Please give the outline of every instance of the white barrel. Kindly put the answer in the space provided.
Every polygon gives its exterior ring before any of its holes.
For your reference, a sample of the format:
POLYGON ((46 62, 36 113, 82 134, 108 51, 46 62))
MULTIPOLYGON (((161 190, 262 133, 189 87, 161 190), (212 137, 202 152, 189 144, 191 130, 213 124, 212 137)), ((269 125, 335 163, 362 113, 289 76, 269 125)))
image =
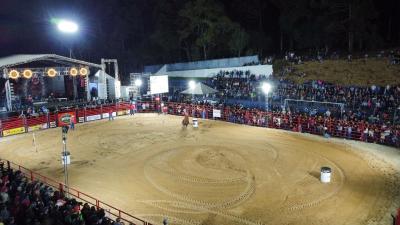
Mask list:
POLYGON ((330 183, 331 179, 331 172, 332 172, 331 168, 327 167, 322 167, 321 170, 321 174, 320 181, 323 183, 330 183))
POLYGON ((62 165, 66 165, 65 164, 69 165, 71 162, 70 157, 70 153, 68 152, 65 153, 67 154, 62 153, 61 156, 62 165))
POLYGON ((198 128, 198 119, 197 118, 193 118, 192 121, 193 122, 193 126, 194 128, 198 128))

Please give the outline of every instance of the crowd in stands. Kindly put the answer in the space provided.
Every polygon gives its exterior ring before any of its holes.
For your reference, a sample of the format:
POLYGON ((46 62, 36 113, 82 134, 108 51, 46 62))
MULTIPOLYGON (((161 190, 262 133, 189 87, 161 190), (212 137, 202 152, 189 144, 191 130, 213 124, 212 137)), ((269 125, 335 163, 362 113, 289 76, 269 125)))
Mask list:
POLYGON ((212 118, 212 109, 216 108, 221 110, 223 120, 234 123, 288 130, 296 132, 309 133, 320 135, 327 137, 333 136, 343 138, 400 147, 400 125, 395 126, 386 124, 370 123, 361 120, 353 119, 347 119, 335 118, 330 115, 321 116, 279 111, 267 111, 254 108, 245 108, 241 106, 226 106, 222 105, 216 106, 212 106, 209 104, 169 103, 169 113, 173 114, 182 115, 188 113, 196 117, 205 118, 212 118))
MULTIPOLYGON (((342 103, 344 106, 344 111, 334 114, 345 117, 342 119, 363 120, 373 123, 381 123, 393 120, 397 109, 400 105, 400 86, 387 86, 383 87, 375 85, 368 87, 348 86, 344 86, 327 83, 323 81, 310 81, 302 84, 298 84, 286 79, 276 79, 268 78, 263 75, 255 75, 250 73, 250 71, 221 71, 205 83, 219 91, 215 96, 221 99, 242 99, 254 101, 265 101, 265 94, 262 93, 260 86, 263 81, 270 82, 274 88, 270 94, 272 108, 277 111, 283 110, 287 110, 284 106, 284 99, 291 99, 336 103, 342 103)), ((314 110, 309 110, 310 113, 314 110)))
POLYGON ((87 203, 83 204, 72 198, 66 198, 63 193, 37 181, 32 182, 19 171, 15 171, 10 168, 5 168, 4 164, 0 162, 0 225, 124 225, 118 218, 117 221, 110 220, 103 209, 94 207, 90 207, 87 203))
MULTIPOLYGON (((388 59, 388 64, 392 65, 396 65, 400 64, 400 50, 390 50, 386 51, 382 50, 380 51, 361 54, 341 54, 335 51, 331 52, 327 51, 318 51, 312 54, 307 54, 295 53, 294 51, 290 51, 286 52, 283 58, 286 61, 296 64, 302 64, 307 61, 317 61, 322 63, 326 60, 335 60, 344 59, 351 63, 355 59, 362 59, 365 63, 369 58, 384 59, 388 59)), ((269 56, 266 60, 271 58, 269 56)))

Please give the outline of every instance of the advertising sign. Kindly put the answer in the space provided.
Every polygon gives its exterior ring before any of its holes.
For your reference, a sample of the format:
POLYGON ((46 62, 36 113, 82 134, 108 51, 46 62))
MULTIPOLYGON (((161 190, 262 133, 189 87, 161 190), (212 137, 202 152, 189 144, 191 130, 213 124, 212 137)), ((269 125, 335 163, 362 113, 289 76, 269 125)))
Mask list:
POLYGON ((18 134, 20 134, 25 132, 25 128, 23 127, 17 127, 19 128, 15 128, 7 130, 3 130, 3 136, 8 136, 18 134))
POLYGON ((162 76, 150 76, 150 90, 151 94, 155 94, 168 93, 169 91, 169 89, 168 76, 164 75, 162 76))
POLYGON ((86 117, 86 121, 90 121, 99 120, 101 119, 101 115, 97 114, 99 115, 94 115, 88 116, 86 117))
POLYGON ((119 116, 125 115, 128 113, 125 111, 118 111, 117 114, 119 116))
POLYGON ((221 110, 219 110, 213 109, 213 117, 216 118, 221 118, 221 110))
POLYGON ((47 129, 47 123, 42 123, 44 124, 40 124, 28 127, 28 132, 40 130, 45 129, 47 129))
POLYGON ((79 117, 78 120, 79 123, 84 123, 84 117, 79 117))
POLYGON ((50 128, 55 128, 56 126, 56 122, 55 121, 51 121, 50 124, 50 128))
POLYGON ((58 126, 60 127, 69 125, 67 126, 69 126, 71 122, 76 123, 76 119, 75 112, 68 112, 64 113, 59 113, 58 116, 58 126))
MULTIPOLYGON (((103 113, 102 116, 104 118, 109 118, 109 113, 103 113)), ((116 117, 117 113, 116 115, 116 112, 112 112, 113 117, 116 117)))

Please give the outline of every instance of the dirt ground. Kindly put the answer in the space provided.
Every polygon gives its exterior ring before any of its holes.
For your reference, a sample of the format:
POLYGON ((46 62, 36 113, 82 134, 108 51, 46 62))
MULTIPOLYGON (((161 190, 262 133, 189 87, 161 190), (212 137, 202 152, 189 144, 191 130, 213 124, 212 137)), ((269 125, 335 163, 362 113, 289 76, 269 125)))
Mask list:
MULTIPOLYGON (((273 225, 354 224, 390 224, 392 213, 399 198, 400 151, 390 148, 335 139, 326 139, 314 136, 207 120, 200 121, 200 127, 196 129, 190 126, 186 129, 181 127, 181 117, 151 114, 141 114, 131 117, 127 116, 118 118, 114 121, 99 121, 78 125, 75 130, 68 133, 68 149, 72 154, 69 173, 71 186, 124 210, 156 224, 161 224, 163 217, 168 217, 171 224, 237 225, 242 224, 254 225, 269 224, 273 225), (332 168, 332 183, 323 185, 319 180, 321 166, 328 166, 332 168)), ((37 152, 32 144, 32 133, 0 139, 0 157, 17 163, 63 182, 63 176, 60 156, 62 148, 61 141, 61 130, 59 128, 36 132, 37 152)))

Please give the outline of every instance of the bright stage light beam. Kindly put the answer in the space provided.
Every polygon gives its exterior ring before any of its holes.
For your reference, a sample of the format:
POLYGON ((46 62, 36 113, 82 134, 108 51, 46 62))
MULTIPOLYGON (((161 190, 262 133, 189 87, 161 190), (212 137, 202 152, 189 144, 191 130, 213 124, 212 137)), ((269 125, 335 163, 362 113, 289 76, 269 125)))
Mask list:
POLYGON ((79 28, 77 24, 75 22, 67 20, 60 20, 58 21, 57 22, 57 26, 60 31, 66 33, 75 33, 77 32, 79 28))

